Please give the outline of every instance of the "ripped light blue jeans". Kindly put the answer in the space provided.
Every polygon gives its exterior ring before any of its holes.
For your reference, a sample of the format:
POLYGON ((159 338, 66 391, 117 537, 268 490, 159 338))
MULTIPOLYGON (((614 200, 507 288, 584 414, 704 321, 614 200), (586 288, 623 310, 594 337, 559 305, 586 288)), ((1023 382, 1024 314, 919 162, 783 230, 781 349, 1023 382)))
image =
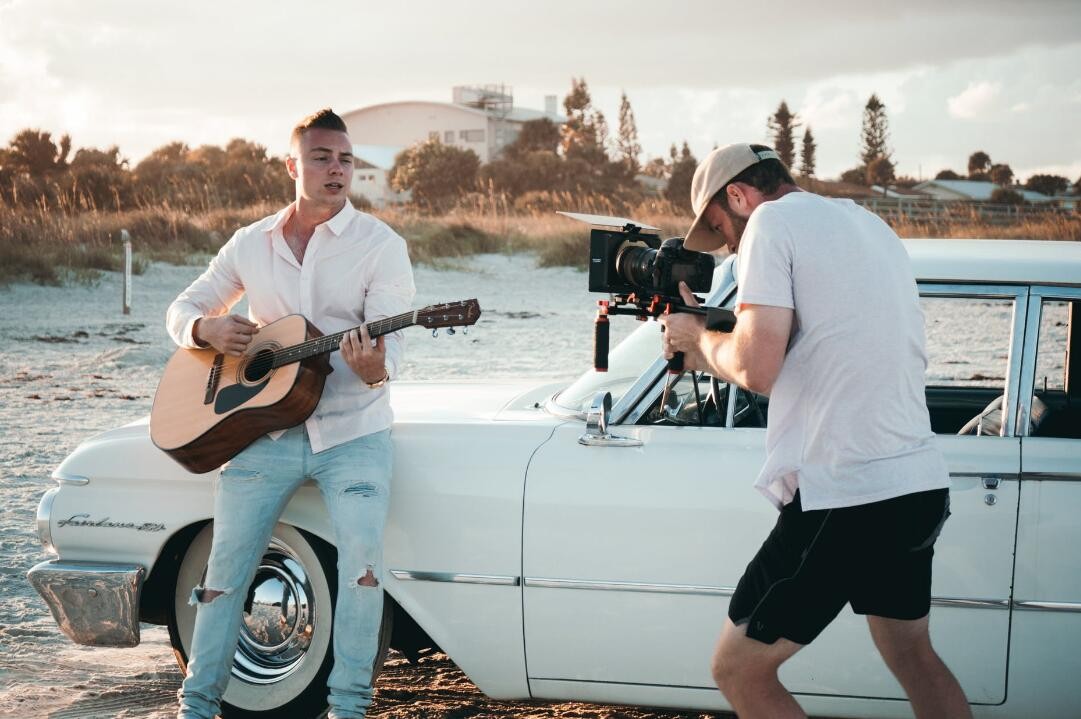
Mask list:
POLYGON ((276 440, 266 437, 258 439, 223 468, 215 492, 213 543, 204 585, 193 589, 191 602, 198 607, 187 673, 180 692, 179 719, 214 719, 229 680, 247 591, 279 516, 297 488, 309 478, 319 487, 333 526, 338 553, 338 592, 333 624, 334 665, 328 681, 331 719, 363 718, 372 699, 372 677, 382 616, 382 538, 388 506, 392 456, 390 430, 367 435, 313 454, 304 425, 292 428, 276 440))

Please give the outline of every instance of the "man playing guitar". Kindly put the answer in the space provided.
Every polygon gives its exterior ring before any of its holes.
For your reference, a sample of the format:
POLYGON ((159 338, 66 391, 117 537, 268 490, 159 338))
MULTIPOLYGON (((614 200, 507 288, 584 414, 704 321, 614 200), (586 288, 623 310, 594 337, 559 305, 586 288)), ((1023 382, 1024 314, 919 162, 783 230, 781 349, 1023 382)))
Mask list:
POLYGON ((220 711, 237 643, 246 592, 278 518, 295 490, 308 478, 318 484, 333 524, 338 555, 339 586, 333 632, 334 667, 328 679, 330 719, 362 718, 370 704, 382 613, 382 536, 388 507, 392 457, 390 434, 392 420, 387 383, 399 374, 403 353, 401 331, 370 339, 364 324, 409 311, 415 290, 405 241, 380 220, 354 209, 347 198, 353 171, 352 145, 343 120, 327 108, 303 120, 293 129, 287 169, 296 186, 296 201, 269 217, 237 231, 201 275, 172 303, 167 314, 167 329, 181 348, 212 347, 224 355, 241 356, 262 327, 289 314, 301 314, 323 333, 349 331, 329 360, 333 368, 314 412, 300 425, 260 437, 223 467, 215 492, 213 544, 204 585, 193 588, 191 600, 198 608, 187 672, 181 691, 178 719, 212 719, 220 711), (248 297, 249 317, 228 313, 244 294, 248 297))

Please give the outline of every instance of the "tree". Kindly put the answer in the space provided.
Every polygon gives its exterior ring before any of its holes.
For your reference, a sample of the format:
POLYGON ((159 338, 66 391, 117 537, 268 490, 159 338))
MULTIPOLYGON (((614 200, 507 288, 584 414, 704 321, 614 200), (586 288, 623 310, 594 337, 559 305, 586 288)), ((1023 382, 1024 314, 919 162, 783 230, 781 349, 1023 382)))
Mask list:
POLYGON ((1012 189, 1002 187, 998 187, 990 194, 990 202, 998 204, 1021 205, 1025 202, 1022 194, 1012 189))
POLYGON ((505 149, 505 153, 512 157, 538 151, 544 151, 554 153, 558 151, 560 140, 560 128, 548 118, 540 118, 523 123, 520 133, 513 143, 505 149))
POLYGON ((26 129, 19 132, 10 143, 7 155, 7 162, 15 172, 23 172, 34 178, 39 178, 67 169, 67 157, 71 149, 71 137, 65 134, 61 137, 59 145, 55 144, 50 133, 34 129, 26 129))
POLYGON ((892 162, 885 156, 878 156, 867 166, 866 175, 866 181, 868 185, 880 185, 883 189, 883 195, 885 196, 888 184, 894 177, 895 168, 892 162))
POLYGON ((1025 182, 1024 187, 1029 190, 1035 191, 1050 196, 1066 192, 1070 185, 1069 180, 1065 177, 1056 175, 1044 174, 1037 174, 1032 176, 1025 182))
MULTIPOLYGON (((597 122, 599 113, 594 112, 591 105, 591 97, 585 79, 572 79, 572 90, 564 99, 564 104, 567 120, 562 129, 561 148, 565 157, 569 159, 581 159, 591 163, 601 163, 609 161, 603 143, 606 139, 607 132, 606 127, 601 128, 605 137, 599 137, 597 122)), ((599 117, 603 122, 603 114, 599 117)))
POLYGON ((989 178, 988 172, 991 165, 991 158, 985 151, 977 151, 970 155, 968 162, 968 179, 973 180, 987 181, 989 178))
POLYGON ((391 186, 398 191, 410 190, 414 201, 430 208, 444 207, 466 191, 475 188, 480 158, 471 150, 463 149, 434 140, 429 140, 411 146, 398 155, 388 177, 391 186))
POLYGON ((935 175, 935 180, 958 180, 963 179, 961 175, 950 169, 943 169, 935 175))
POLYGON ((867 181, 867 175, 866 168, 862 167, 857 167, 844 171, 840 176, 840 181, 844 183, 860 185, 865 185, 867 181))
POLYGON ((639 158, 641 151, 634 113, 625 92, 622 93, 619 114, 619 126, 617 142, 617 160, 622 166, 628 177, 634 177, 640 169, 639 158))
POLYGON ((128 161, 120 156, 120 151, 116 145, 104 151, 90 148, 79 149, 76 153, 68 169, 71 179, 71 191, 75 206, 79 209, 111 209, 119 211, 131 203, 132 187, 130 174, 127 170, 128 161))
POLYGON ((1014 175, 1013 171, 1008 164, 995 164, 991 166, 988 174, 993 183, 1003 187, 1011 186, 1014 175))
POLYGON ((874 160, 881 157, 890 160, 892 153, 888 146, 889 132, 885 106, 876 95, 872 93, 865 106, 861 131, 861 160, 864 168, 869 168, 874 160))
POLYGON ((688 143, 684 141, 680 155, 673 163, 668 184, 664 192, 665 198, 673 204, 686 209, 690 209, 690 192, 692 179, 698 163, 690 149, 688 143))
POLYGON ((641 172, 648 176, 660 179, 668 179, 670 172, 670 164, 664 158, 658 157, 654 157, 647 161, 641 168, 641 172))
POLYGON ((790 112, 786 103, 783 99, 774 114, 770 116, 767 123, 772 136, 773 146, 785 167, 794 167, 795 153, 794 133, 799 124, 796 114, 790 112))
POLYGON ((807 177, 811 177, 815 175, 816 158, 816 144, 810 126, 807 126, 803 137, 801 148, 801 164, 800 175, 807 177))
POLYGON ((553 152, 545 150, 537 150, 530 152, 519 152, 512 157, 497 159, 480 167, 479 175, 482 186, 507 195, 511 198, 516 198, 528 192, 549 192, 574 189, 568 186, 566 175, 567 171, 566 161, 553 152))

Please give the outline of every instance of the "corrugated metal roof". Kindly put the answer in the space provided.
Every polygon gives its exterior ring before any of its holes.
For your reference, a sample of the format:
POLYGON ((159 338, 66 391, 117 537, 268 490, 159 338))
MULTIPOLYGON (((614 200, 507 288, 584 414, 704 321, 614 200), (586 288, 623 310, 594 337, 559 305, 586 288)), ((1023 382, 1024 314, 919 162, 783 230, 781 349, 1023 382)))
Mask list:
MULTIPOLYGON (((921 190, 934 186, 943 188, 972 200, 985 201, 990 200, 991 194, 1000 187, 993 182, 985 181, 963 180, 947 180, 930 180, 917 185, 912 189, 921 190)), ((1025 200, 1029 202, 1046 202, 1052 199, 1041 193, 1021 188, 1014 188, 1009 188, 1021 193, 1025 200)))

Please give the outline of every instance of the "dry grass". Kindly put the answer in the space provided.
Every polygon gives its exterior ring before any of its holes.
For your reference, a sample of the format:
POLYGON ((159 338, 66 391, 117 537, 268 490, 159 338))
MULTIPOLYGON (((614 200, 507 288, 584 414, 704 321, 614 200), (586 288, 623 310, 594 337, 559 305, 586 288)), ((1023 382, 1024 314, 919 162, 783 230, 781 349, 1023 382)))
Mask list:
MULTIPOLYGON (((259 204, 237 210, 217 209, 192 214, 165 206, 122 212, 91 211, 74 214, 0 208, 0 284, 27 280, 43 284, 93 279, 99 270, 119 270, 122 260, 120 229, 130 230, 136 252, 136 272, 151 260, 185 263, 194 255, 214 253, 235 230, 279 209, 275 205, 259 204)), ((585 267, 588 253, 588 226, 556 214, 555 209, 624 217, 661 228, 662 237, 681 236, 690 225, 690 213, 665 201, 651 200, 629 207, 598 196, 584 198, 566 193, 535 193, 514 205, 501 198, 479 194, 467 196, 455 209, 436 217, 405 206, 375 212, 407 239, 413 263, 437 264, 443 260, 481 253, 535 253, 541 265, 585 267)), ((897 220, 890 222, 901 237, 997 238, 1081 241, 1081 214, 1020 219, 1012 224, 989 224, 972 218, 932 223, 897 220)))
POLYGON ((15 210, 0 208, 4 215, 0 227, 0 284, 26 279, 41 284, 57 284, 69 279, 94 279, 98 270, 119 270, 122 263, 121 229, 127 229, 131 233, 136 254, 135 271, 140 272, 147 261, 156 260, 181 263, 194 254, 215 252, 238 227, 248 224, 273 211, 270 205, 258 205, 238 210, 219 209, 199 214, 186 213, 165 206, 117 213, 96 211, 68 214, 37 209, 15 210))
POLYGON ((1081 241, 1081 214, 1069 215, 1050 215, 1036 219, 1030 217, 1006 224, 990 223, 976 219, 970 221, 960 220, 941 222, 915 222, 904 219, 894 220, 890 223, 894 230, 903 238, 949 238, 972 239, 1016 239, 1070 241, 1081 241))

